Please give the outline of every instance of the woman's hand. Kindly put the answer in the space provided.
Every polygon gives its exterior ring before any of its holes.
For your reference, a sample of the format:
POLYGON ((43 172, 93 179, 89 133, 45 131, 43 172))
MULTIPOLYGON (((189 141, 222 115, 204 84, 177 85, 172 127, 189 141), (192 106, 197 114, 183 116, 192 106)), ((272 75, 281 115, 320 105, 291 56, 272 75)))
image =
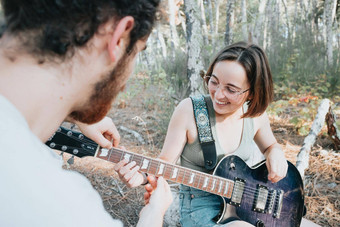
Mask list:
POLYGON ((286 176, 288 167, 288 164, 285 157, 283 152, 279 145, 279 144, 276 143, 268 148, 265 153, 266 161, 266 165, 269 173, 268 174, 268 179, 274 183, 278 182, 286 176))
POLYGON ((101 147, 109 149, 113 146, 118 147, 120 140, 120 136, 118 131, 111 118, 107 117, 105 117, 100 121, 91 125, 79 122, 74 122, 79 128, 83 134, 91 139, 100 145, 101 147))
POLYGON ((128 162, 127 160, 123 159, 123 160, 116 164, 114 168, 114 169, 118 174, 120 179, 129 187, 136 187, 141 185, 142 184, 147 183, 147 181, 145 175, 144 175, 138 171, 140 168, 141 167, 137 166, 135 161, 133 161, 129 163, 128 162))

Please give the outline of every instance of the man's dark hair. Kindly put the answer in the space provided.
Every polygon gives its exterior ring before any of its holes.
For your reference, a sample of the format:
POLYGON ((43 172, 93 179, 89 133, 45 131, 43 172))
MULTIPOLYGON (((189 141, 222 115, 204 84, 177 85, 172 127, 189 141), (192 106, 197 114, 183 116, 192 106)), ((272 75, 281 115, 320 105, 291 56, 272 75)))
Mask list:
POLYGON ((134 26, 130 34, 130 43, 127 49, 128 54, 132 50, 136 42, 150 34, 155 20, 155 15, 159 4, 159 0, 0 0, 4 11, 6 32, 19 36, 23 41, 31 46, 28 50, 35 54, 58 56, 62 58, 72 55, 74 48, 84 46, 93 36, 97 31, 100 25, 112 19, 118 20, 126 16, 132 16, 135 21, 134 26))

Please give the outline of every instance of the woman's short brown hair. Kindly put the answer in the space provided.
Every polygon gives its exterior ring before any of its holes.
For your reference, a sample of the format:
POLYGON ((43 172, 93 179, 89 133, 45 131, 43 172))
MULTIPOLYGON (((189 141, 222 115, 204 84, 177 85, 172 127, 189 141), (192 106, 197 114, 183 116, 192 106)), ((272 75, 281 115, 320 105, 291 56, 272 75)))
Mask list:
POLYGON ((273 84, 271 72, 268 61, 267 57, 262 49, 258 46, 254 44, 250 44, 243 42, 239 42, 226 47, 219 52, 214 59, 210 65, 206 74, 204 78, 206 86, 213 71, 215 64, 222 61, 235 61, 242 65, 246 72, 247 77, 250 84, 249 95, 249 103, 247 112, 241 117, 255 117, 263 114, 270 103, 273 99, 273 84))

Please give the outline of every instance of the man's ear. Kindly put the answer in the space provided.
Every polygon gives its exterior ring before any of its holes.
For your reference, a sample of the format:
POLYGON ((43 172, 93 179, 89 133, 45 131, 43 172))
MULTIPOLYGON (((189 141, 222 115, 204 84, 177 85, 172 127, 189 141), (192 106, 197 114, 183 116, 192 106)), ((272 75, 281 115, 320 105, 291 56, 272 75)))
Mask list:
POLYGON ((134 18, 130 16, 126 16, 120 20, 116 26, 114 31, 109 41, 108 48, 110 58, 112 62, 116 61, 125 52, 128 45, 130 41, 130 33, 133 28, 134 24, 134 18))

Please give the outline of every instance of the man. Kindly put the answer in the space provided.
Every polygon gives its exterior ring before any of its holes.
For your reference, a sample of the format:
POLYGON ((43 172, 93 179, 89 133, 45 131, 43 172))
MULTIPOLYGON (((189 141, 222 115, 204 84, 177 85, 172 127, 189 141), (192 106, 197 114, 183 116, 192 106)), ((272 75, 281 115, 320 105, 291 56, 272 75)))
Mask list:
MULTIPOLYGON (((137 53, 145 49, 147 38, 151 31, 158 5, 158 0, 18 0, 1 0, 6 22, 6 28, 0 40, 0 145, 1 149, 0 168, 0 226, 121 226, 120 221, 113 220, 104 208, 98 193, 96 193, 86 178, 77 173, 63 170, 61 159, 43 144, 66 118, 89 124, 100 121, 107 113, 115 96, 124 88, 127 78, 132 72, 137 53)), ((141 212, 138 226, 161 226, 164 213, 171 202, 171 195, 168 184, 161 177, 156 184, 155 178, 150 178, 152 189, 157 186, 150 199, 151 189, 145 198, 148 203, 141 212), (159 203, 161 197, 163 202, 159 203)))

